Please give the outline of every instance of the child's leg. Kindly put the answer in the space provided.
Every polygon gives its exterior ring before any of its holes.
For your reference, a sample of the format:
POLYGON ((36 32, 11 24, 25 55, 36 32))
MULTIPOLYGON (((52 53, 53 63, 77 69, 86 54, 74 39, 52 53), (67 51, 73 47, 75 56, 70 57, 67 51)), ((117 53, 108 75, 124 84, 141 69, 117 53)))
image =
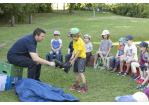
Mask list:
MULTIPOLYGON (((131 66, 132 71, 134 74, 137 73, 136 67, 140 68, 138 67, 140 66, 138 62, 133 62, 132 61, 131 66)), ((128 68, 128 70, 129 70, 129 69, 128 68)))
POLYGON ((99 54, 102 60, 104 65, 106 65, 105 60, 102 54, 99 54))
POLYGON ((126 61, 126 57, 125 59, 122 55, 122 57, 120 57, 120 71, 123 72, 123 62, 126 61))
POLYGON ((117 69, 120 63, 120 58, 117 58, 116 61, 115 65, 115 69, 117 69))
POLYGON ((79 73, 79 74, 81 77, 83 85, 83 87, 86 87, 86 82, 85 77, 83 73, 79 73))
POLYGON ((56 52, 56 59, 60 60, 60 52, 62 51, 59 50, 57 51, 56 52))
POLYGON ((144 85, 148 82, 149 78, 149 75, 147 75, 143 83, 141 84, 144 85))
POLYGON ((77 72, 75 72, 75 81, 76 85, 79 85, 79 73, 77 72))
POLYGON ((89 53, 86 53, 86 65, 91 55, 91 52, 87 52, 89 53))
POLYGON ((97 52, 95 55, 94 64, 96 64, 97 58, 98 60, 99 55, 97 52))
MULTIPOLYGON (((115 56, 111 58, 111 67, 113 70, 115 61, 115 56)), ((116 64, 115 63, 115 65, 116 65, 116 64)))
POLYGON ((144 72, 140 69, 139 68, 141 79, 145 80, 144 79, 144 72))
MULTIPOLYGON (((125 62, 127 63, 127 67, 126 72, 128 73, 129 70, 132 62, 134 62, 134 60, 133 59, 129 59, 125 62)), ((140 65, 138 66, 137 64, 138 68, 140 65)), ((136 68, 135 69, 136 71, 136 68)))

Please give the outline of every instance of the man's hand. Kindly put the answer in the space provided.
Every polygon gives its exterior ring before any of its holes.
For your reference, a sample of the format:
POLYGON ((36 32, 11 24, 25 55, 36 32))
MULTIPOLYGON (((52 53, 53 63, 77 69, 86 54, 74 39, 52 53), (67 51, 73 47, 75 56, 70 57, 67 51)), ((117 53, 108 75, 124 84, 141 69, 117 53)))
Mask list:
POLYGON ((50 66, 55 67, 55 63, 54 62, 50 62, 50 66))

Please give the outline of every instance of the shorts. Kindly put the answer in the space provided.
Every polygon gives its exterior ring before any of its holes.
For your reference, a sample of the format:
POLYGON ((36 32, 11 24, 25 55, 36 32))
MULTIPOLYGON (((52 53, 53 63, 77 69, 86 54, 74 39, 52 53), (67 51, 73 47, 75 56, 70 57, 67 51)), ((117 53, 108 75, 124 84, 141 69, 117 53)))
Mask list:
POLYGON ((76 72, 81 73, 85 72, 86 62, 86 58, 82 58, 78 57, 75 61, 74 67, 73 71, 76 72))
POLYGON ((142 68, 141 69, 141 71, 145 71, 143 70, 147 71, 147 67, 144 65, 142 65, 138 67, 142 68))
MULTIPOLYGON (((126 61, 131 57, 126 56, 126 58, 125 56, 126 61)), ((136 61, 133 57, 133 61, 136 62, 136 61)))

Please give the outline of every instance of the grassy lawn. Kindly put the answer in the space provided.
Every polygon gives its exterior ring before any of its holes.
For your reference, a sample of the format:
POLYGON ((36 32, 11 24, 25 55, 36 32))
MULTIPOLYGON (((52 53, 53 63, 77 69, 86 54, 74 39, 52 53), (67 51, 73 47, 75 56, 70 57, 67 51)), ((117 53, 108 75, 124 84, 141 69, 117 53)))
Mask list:
MULTIPOLYGON (((95 55, 95 52, 98 50, 100 42, 102 39, 101 32, 105 29, 109 30, 110 34, 110 38, 114 45, 111 51, 112 55, 116 55, 116 51, 118 44, 119 38, 124 37, 131 34, 134 38, 134 42, 149 41, 148 34, 148 28, 149 19, 137 18, 126 17, 113 14, 109 12, 96 12, 95 20, 93 22, 92 11, 76 11, 75 10, 73 14, 69 14, 68 11, 55 11, 52 13, 43 13, 33 14, 33 20, 32 24, 28 24, 28 15, 24 22, 15 24, 15 27, 10 27, 10 23, 5 23, 7 24, 0 25, 0 44, 5 43, 7 44, 0 48, 0 61, 7 61, 7 53, 10 48, 16 41, 18 39, 25 35, 33 33, 33 30, 38 27, 44 29, 46 32, 45 38, 42 42, 38 43, 37 49, 40 56, 44 59, 46 59, 46 53, 50 52, 50 44, 51 40, 54 36, 53 35, 54 31, 57 30, 61 32, 60 38, 63 42, 62 50, 63 56, 63 60, 65 60, 65 55, 67 51, 71 38, 68 38, 67 35, 70 29, 71 28, 75 27, 79 28, 82 34, 81 37, 82 39, 85 34, 91 35, 91 42, 93 45, 93 55, 95 55)), ((73 68, 71 68, 70 72, 67 74, 60 69, 56 69, 51 67, 50 68, 42 64, 41 74, 40 78, 42 82, 54 86, 58 88, 62 88, 66 94, 70 93, 73 96, 81 100, 79 102, 115 102, 115 97, 129 94, 133 94, 141 90, 136 89, 137 85, 136 81, 129 79, 130 76, 124 77, 113 74, 105 70, 96 69, 96 70, 91 67, 86 67, 86 70, 84 74, 86 78, 86 82, 89 90, 84 93, 78 93, 77 90, 69 90, 69 88, 75 84, 75 76, 73 72, 73 68)), ((20 102, 19 98, 20 97, 14 94, 14 89, 0 92, 0 102, 20 102)), ((23 78, 27 78, 27 69, 25 68, 23 72, 23 78)), ((82 82, 80 77, 80 84, 82 87, 82 82)), ((139 56, 139 48, 138 50, 138 58, 139 56)))

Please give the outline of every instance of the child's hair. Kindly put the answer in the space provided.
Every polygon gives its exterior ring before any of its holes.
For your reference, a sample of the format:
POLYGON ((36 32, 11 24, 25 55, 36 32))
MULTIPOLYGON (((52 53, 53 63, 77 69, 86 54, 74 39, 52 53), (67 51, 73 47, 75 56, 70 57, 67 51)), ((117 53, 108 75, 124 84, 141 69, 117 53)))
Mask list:
MULTIPOLYGON (((105 34, 107 35, 107 40, 109 40, 110 36, 109 34, 105 34)), ((103 40, 105 38, 103 36, 105 35, 102 35, 103 40)))
POLYGON ((81 35, 81 33, 79 32, 77 33, 72 35, 71 37, 75 37, 79 38, 81 35))

